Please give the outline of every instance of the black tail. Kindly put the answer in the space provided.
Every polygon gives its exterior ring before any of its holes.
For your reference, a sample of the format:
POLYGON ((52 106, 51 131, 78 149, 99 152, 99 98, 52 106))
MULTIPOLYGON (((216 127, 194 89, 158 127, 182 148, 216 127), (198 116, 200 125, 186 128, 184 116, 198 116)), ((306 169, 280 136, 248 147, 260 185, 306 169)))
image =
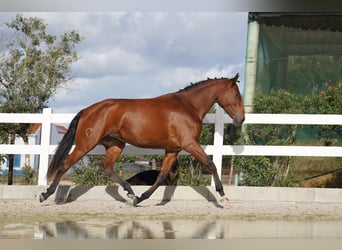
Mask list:
POLYGON ((68 155, 72 146, 73 146, 74 141, 76 133, 78 122, 81 116, 83 111, 80 111, 73 119, 70 124, 68 129, 61 142, 60 142, 51 162, 48 168, 47 177, 49 179, 54 176, 59 169, 63 166, 63 162, 68 155))

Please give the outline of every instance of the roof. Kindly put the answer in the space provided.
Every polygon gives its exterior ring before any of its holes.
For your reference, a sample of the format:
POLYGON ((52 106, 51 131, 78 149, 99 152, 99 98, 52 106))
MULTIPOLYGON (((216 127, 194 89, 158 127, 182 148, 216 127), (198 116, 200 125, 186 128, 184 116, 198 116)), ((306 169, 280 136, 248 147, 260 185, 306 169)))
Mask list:
POLYGON ((63 134, 67 132, 68 129, 63 126, 59 125, 55 125, 56 129, 58 133, 63 133, 63 134))
MULTIPOLYGON (((35 123, 37 124, 31 124, 31 126, 27 129, 27 133, 30 134, 36 134, 39 130, 41 128, 41 124, 39 123, 35 123)), ((54 125, 58 134, 59 133, 65 134, 66 133, 68 129, 65 127, 61 125, 54 125)))
POLYGON ((27 130, 27 133, 30 134, 36 134, 41 127, 41 124, 37 123, 33 124, 31 124, 27 130))
POLYGON ((260 25, 260 30, 263 34, 263 38, 272 43, 279 52, 289 55, 317 55, 321 54, 336 55, 342 55, 342 13, 259 13, 251 12, 249 15, 249 21, 256 20, 260 25))
POLYGON ((249 20, 255 20, 268 26, 282 26, 292 28, 302 29, 307 30, 317 30, 342 31, 342 13, 276 13, 254 12, 249 12, 249 20))

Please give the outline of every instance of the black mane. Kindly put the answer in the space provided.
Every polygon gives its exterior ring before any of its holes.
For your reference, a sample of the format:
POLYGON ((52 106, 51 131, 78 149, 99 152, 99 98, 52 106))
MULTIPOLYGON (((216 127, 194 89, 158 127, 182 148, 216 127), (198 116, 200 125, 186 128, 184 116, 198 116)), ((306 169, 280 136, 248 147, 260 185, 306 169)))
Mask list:
MULTIPOLYGON (((218 80, 218 78, 210 79, 209 77, 207 80, 203 80, 196 83, 191 83, 182 89, 181 88, 178 92, 186 91, 194 88, 199 87, 208 83, 209 82, 213 81, 214 80, 218 80)), ((222 78, 219 79, 225 79, 230 80, 227 78, 222 77, 222 78)))

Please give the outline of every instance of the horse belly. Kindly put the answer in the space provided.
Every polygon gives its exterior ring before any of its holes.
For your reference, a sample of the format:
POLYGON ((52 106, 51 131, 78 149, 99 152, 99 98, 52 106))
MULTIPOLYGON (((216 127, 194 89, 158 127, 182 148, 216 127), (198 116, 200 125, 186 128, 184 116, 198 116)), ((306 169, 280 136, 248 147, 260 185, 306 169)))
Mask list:
POLYGON ((138 130, 130 129, 129 131, 125 130, 121 131, 121 135, 123 139, 128 143, 134 145, 138 147, 149 148, 172 148, 174 149, 179 148, 179 144, 177 138, 173 136, 168 134, 165 130, 159 129, 155 127, 147 127, 141 126, 138 130))

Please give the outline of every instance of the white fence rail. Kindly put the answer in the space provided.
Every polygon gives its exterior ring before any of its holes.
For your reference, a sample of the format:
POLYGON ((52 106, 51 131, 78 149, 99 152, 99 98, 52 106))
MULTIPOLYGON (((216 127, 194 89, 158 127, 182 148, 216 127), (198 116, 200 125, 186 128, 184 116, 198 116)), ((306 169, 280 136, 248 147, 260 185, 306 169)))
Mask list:
MULTIPOLYGON (((222 160, 222 156, 227 155, 250 155, 285 156, 307 156, 314 157, 318 156, 327 157, 342 157, 342 147, 324 146, 266 146, 244 145, 223 145, 224 124, 233 122, 227 114, 219 107, 215 114, 207 114, 203 123, 215 123, 214 141, 213 145, 203 145, 205 152, 209 155, 213 155, 213 160, 218 169, 218 172, 221 177, 222 160)), ((53 114, 51 109, 44 109, 42 114, 34 114, 0 113, 0 123, 42 123, 41 140, 40 145, 14 145, 0 144, 0 154, 35 154, 39 155, 39 164, 38 185, 47 185, 46 176, 49 158, 49 155, 53 154, 58 145, 50 145, 51 129, 51 125, 57 123, 69 123, 76 114, 53 114)), ((294 124, 317 125, 342 125, 342 115, 329 115, 285 114, 246 114, 245 124, 294 124)), ((128 144, 122 154, 164 154, 163 150, 137 148, 128 144)), ((92 154, 104 154, 104 147, 97 147, 89 153, 92 154)), ((183 155, 187 152, 181 152, 183 155)))

